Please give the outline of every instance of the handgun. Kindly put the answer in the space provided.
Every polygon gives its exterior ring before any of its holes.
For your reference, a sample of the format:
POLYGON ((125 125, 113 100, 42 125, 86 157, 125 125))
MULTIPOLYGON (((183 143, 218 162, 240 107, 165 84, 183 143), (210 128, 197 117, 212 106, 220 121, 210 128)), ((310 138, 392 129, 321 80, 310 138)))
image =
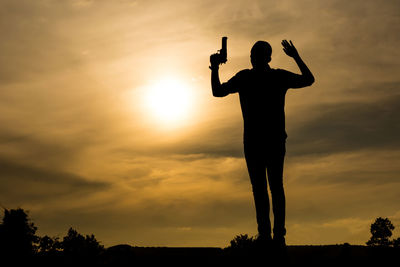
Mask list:
POLYGON ((219 49, 220 60, 220 64, 225 63, 226 63, 227 59, 227 37, 222 37, 222 47, 220 51, 219 49))
POLYGON ((210 60, 215 63, 219 64, 226 63, 227 61, 227 37, 222 37, 222 48, 216 53, 211 55, 211 56, 210 60))

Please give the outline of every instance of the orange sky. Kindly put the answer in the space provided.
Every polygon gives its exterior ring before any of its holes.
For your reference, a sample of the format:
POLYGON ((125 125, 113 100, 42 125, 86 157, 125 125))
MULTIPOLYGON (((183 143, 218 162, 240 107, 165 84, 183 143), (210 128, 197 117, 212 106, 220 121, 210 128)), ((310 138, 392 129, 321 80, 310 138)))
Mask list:
POLYGON ((221 36, 228 36, 228 62, 219 70, 223 82, 242 69, 250 67, 249 50, 256 40, 267 40, 273 49, 271 66, 298 72, 296 64, 280 50, 281 39, 292 39, 317 80, 310 88, 288 91, 286 103, 288 137, 284 179, 287 198, 287 244, 332 244, 339 243, 364 244, 369 238, 369 226, 377 216, 388 217, 400 229, 400 168, 399 115, 400 109, 399 50, 400 4, 396 1, 222 1, 189 1, 71 0, 67 1, 37 0, 0 0, 0 193, 0 204, 8 208, 21 207, 28 210, 41 234, 63 237, 70 226, 85 234, 93 233, 106 246, 124 243, 141 246, 227 246, 234 236, 241 233, 256 234, 255 214, 250 184, 242 152, 242 121, 237 94, 221 99, 211 97, 209 55, 219 49, 221 36), (146 95, 166 79, 188 90, 190 102, 180 120, 165 124, 149 107, 146 95))

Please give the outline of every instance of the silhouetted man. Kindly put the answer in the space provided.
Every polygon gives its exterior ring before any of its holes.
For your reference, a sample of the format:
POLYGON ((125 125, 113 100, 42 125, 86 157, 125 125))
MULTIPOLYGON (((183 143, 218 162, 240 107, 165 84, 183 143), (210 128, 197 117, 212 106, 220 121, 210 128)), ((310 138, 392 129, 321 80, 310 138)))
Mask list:
POLYGON ((283 39, 282 43, 284 52, 295 60, 302 74, 300 75, 281 69, 274 69, 269 66, 271 59, 272 49, 268 42, 262 41, 256 42, 252 48, 250 57, 253 68, 240 71, 227 82, 221 84, 218 71, 220 62, 217 53, 210 56, 211 81, 213 96, 218 97, 223 97, 233 93, 239 93, 240 101, 244 123, 244 152, 253 191, 258 227, 258 241, 266 245, 272 243, 280 247, 285 247, 285 197, 283 185, 283 168, 286 149, 285 112, 284 114, 285 94, 289 88, 299 88, 310 86, 314 81, 314 77, 299 55, 293 44, 283 39), (274 217, 273 240, 271 236, 271 225, 269 217, 269 198, 267 188, 267 175, 272 197, 272 204, 274 217))

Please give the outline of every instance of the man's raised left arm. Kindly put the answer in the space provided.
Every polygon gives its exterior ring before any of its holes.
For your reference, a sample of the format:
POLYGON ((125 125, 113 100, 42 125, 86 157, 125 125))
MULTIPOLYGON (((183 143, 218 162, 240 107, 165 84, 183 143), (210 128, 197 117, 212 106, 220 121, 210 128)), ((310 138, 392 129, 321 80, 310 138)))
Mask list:
POLYGON ((293 83, 292 83, 290 87, 293 88, 299 88, 309 86, 313 84, 315 80, 314 76, 313 75, 307 66, 301 58, 297 50, 294 46, 292 42, 292 41, 283 40, 282 43, 283 49, 286 54, 294 59, 299 68, 301 72, 301 74, 297 80, 293 83))

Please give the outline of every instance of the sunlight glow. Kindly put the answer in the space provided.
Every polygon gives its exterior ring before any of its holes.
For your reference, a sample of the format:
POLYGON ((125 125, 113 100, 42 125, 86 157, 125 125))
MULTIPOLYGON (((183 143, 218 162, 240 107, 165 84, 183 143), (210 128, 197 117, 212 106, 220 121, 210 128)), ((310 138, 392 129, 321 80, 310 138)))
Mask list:
POLYGON ((145 98, 146 105, 152 116, 154 117, 164 124, 170 126, 175 126, 188 120, 189 117, 192 110, 193 102, 193 90, 181 81, 172 77, 168 77, 160 80, 148 87, 146 93, 146 100, 145 98))

